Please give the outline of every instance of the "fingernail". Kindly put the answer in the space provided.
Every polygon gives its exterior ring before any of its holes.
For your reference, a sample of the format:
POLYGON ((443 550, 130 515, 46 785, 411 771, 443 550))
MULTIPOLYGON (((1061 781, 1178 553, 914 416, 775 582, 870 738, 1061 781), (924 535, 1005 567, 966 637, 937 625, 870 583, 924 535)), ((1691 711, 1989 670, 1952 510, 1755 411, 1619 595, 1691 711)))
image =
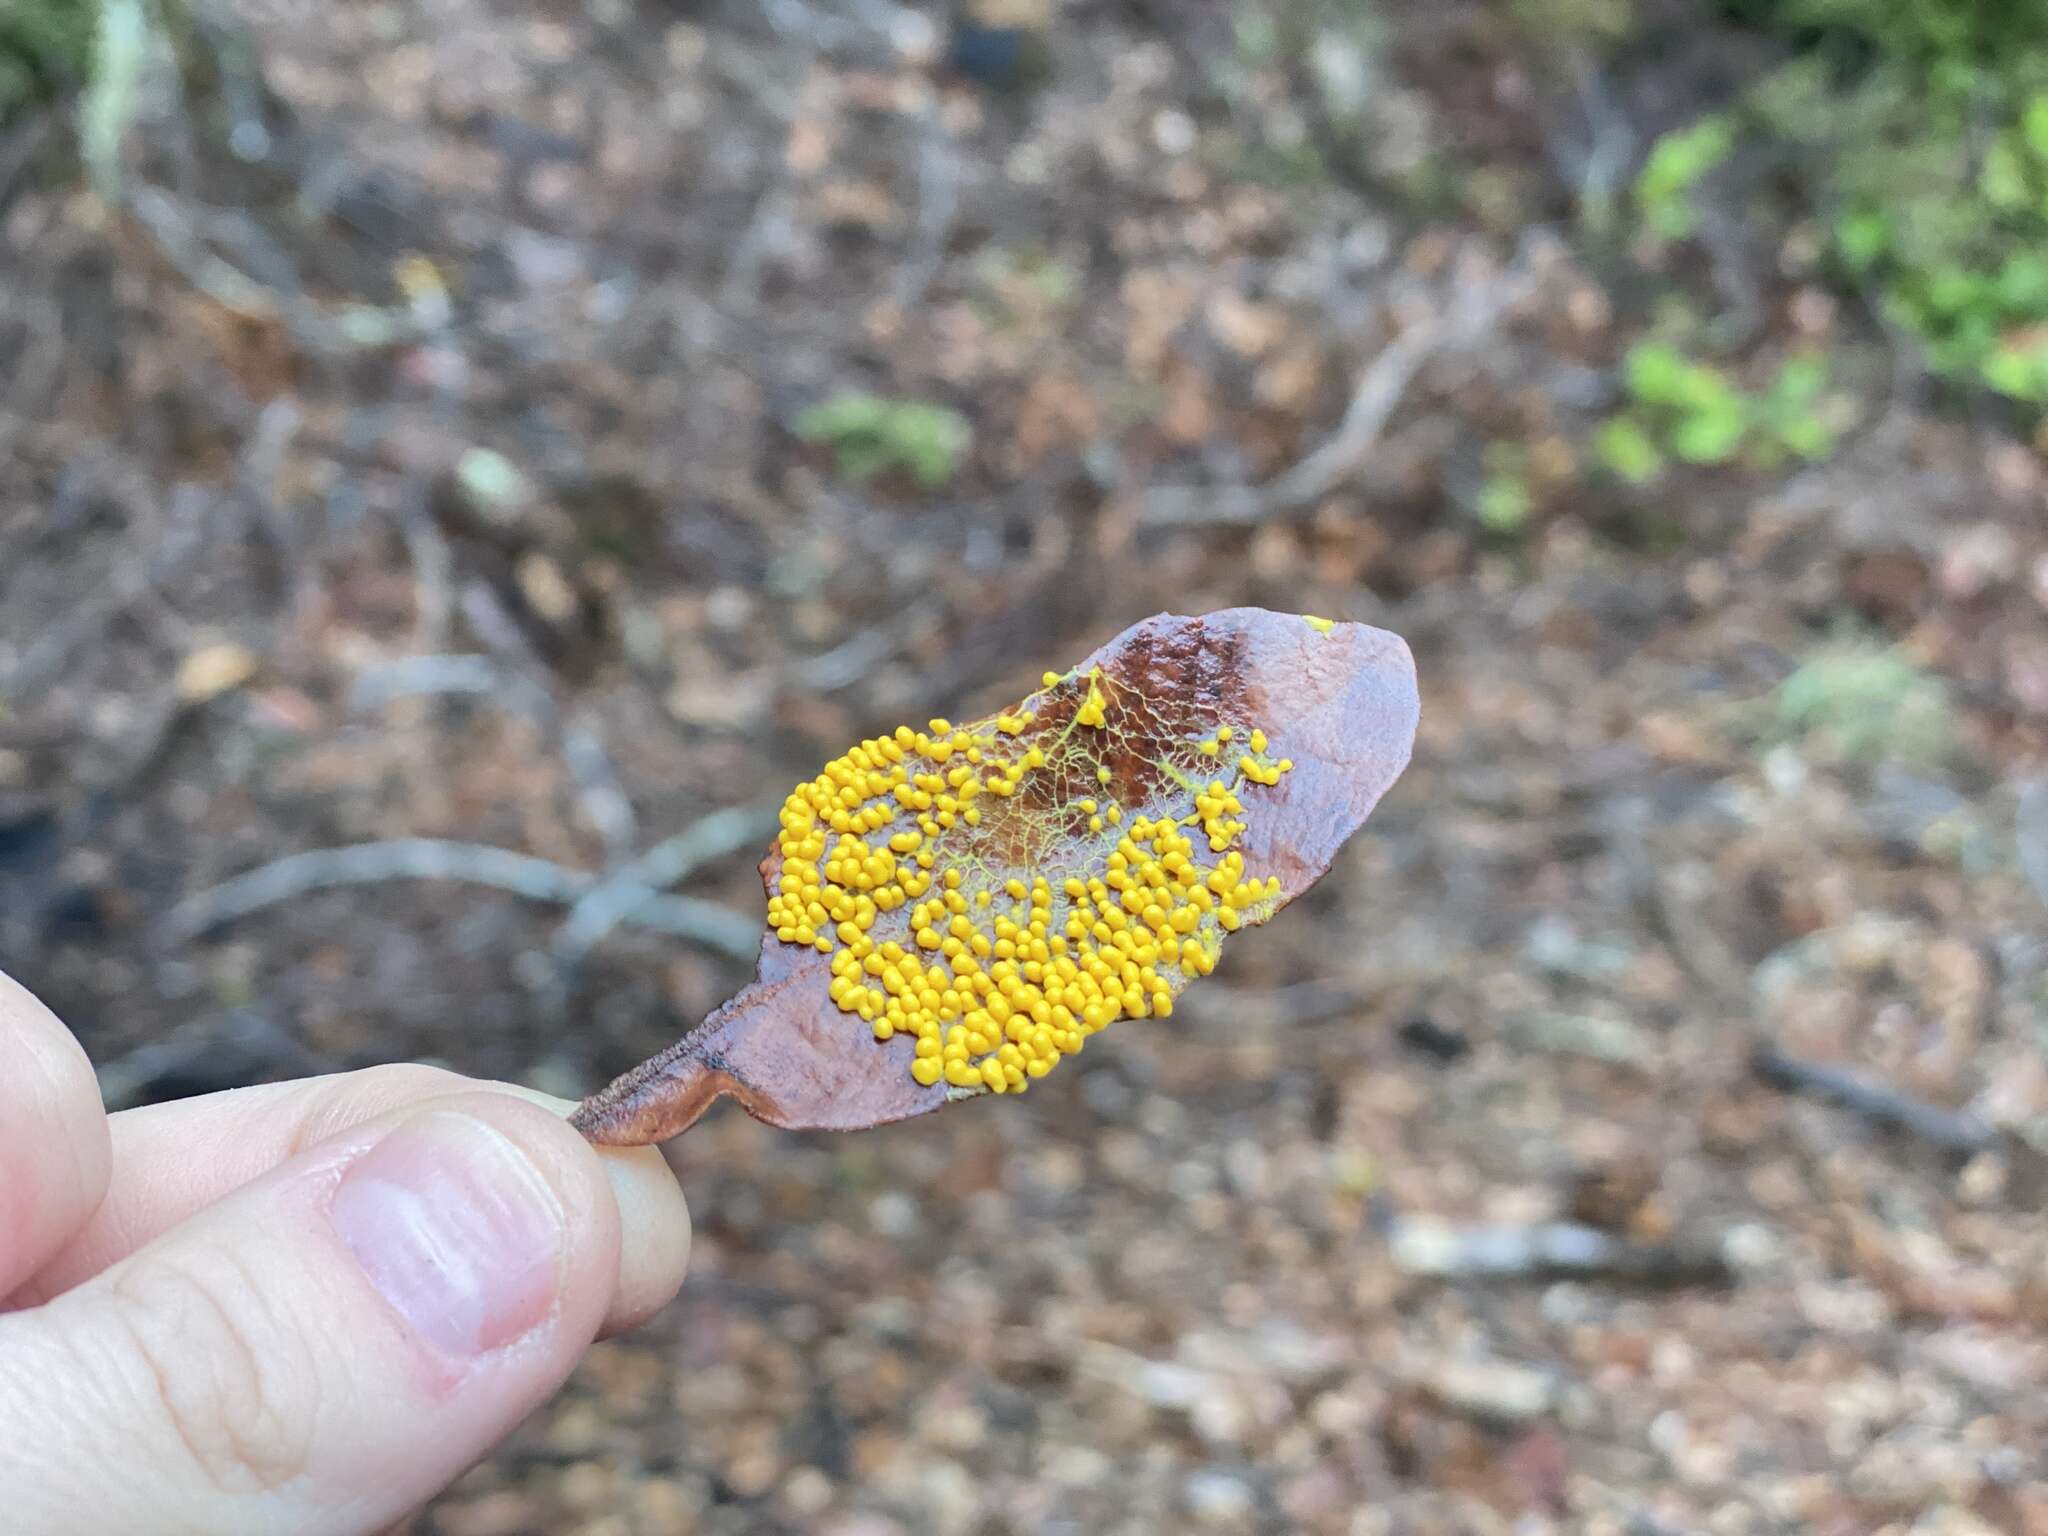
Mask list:
POLYGON ((431 1112, 405 1124, 357 1160, 346 1172, 331 1204, 331 1222, 378 1292, 422 1339, 445 1354, 466 1358, 490 1352, 523 1337, 550 1313, 557 1289, 566 1222, 558 1200, 525 1155, 496 1129, 467 1115, 431 1112))

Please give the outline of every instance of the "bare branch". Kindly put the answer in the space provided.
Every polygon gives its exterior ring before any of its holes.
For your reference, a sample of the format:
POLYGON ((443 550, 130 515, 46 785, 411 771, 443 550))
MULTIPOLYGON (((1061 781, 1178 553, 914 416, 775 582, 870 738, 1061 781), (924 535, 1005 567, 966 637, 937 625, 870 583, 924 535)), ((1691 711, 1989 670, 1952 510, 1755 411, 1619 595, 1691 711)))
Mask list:
POLYGON ((1163 486, 1149 491, 1139 516, 1141 527, 1244 525, 1309 509, 1361 468, 1420 369, 1440 354, 1470 350, 1490 335, 1503 312, 1533 291, 1536 278, 1522 265, 1491 281, 1469 287, 1444 311, 1413 320, 1364 370, 1337 430, 1326 441, 1272 481, 1257 487, 1163 486))
POLYGON ((258 868, 180 902, 161 923, 157 937, 168 946, 189 942, 254 913, 320 890, 380 884, 395 880, 441 880, 489 886, 538 902, 574 906, 556 947, 577 959, 618 926, 631 925, 660 931, 744 960, 757 954, 761 931, 758 920, 706 899, 661 895, 660 887, 672 884, 703 864, 765 836, 774 819, 762 810, 717 811, 608 878, 494 846, 413 837, 298 853, 258 868))
POLYGON ((327 356, 346 355, 421 339, 433 329, 406 309, 351 304, 329 313, 301 293, 272 288, 253 279, 213 251, 181 204, 156 188, 142 187, 125 192, 123 202, 160 252, 191 286, 234 314, 253 319, 277 319, 308 349, 327 356))
POLYGON ((744 962, 757 959, 765 933, 759 921, 715 902, 686 896, 656 895, 644 901, 622 922, 691 941, 744 962))
MULTIPOLYGON (((503 677, 492 659, 480 655, 458 654, 411 656, 365 668, 351 688, 350 705, 356 712, 369 712, 399 699, 424 695, 502 695, 532 688, 523 679, 503 677)), ((523 697, 519 707, 529 709, 523 697)))
POLYGON ((189 941, 255 912, 322 889, 379 884, 398 879, 445 880, 491 886, 538 902, 571 903, 591 885, 594 877, 539 858, 489 846, 424 838, 408 838, 299 853, 260 867, 180 902, 164 919, 158 934, 169 944, 189 941))
POLYGON ((1588 1226, 1557 1222, 1526 1225, 1465 1225, 1424 1218, 1397 1217, 1388 1233, 1389 1252, 1397 1268, 1413 1276, 1450 1280, 1537 1280, 1567 1278, 1614 1278, 1649 1284, 1723 1283, 1732 1278, 1729 1256, 1717 1249, 1670 1243, 1642 1243, 1620 1238, 1588 1226))
POLYGON ((946 130, 936 106, 928 106, 919 118, 918 183, 918 212, 913 244, 896 276, 892 299, 901 310, 910 310, 922 299, 943 262, 947 244, 958 209, 962 170, 951 148, 946 130))
MULTIPOLYGON (((579 960, 620 923, 640 921, 662 891, 707 862, 759 843, 777 827, 776 813, 768 809, 735 807, 712 813, 613 872, 580 897, 555 935, 552 948, 559 960, 579 960)), ((750 958, 758 944, 758 925, 754 925, 744 953, 750 958)))
POLYGON ((593 718, 562 722, 561 743, 564 759, 576 788, 578 804, 605 844, 608 865, 617 865, 629 855, 638 835, 637 816, 610 759, 601 731, 593 718))
POLYGON ((1970 1157, 1999 1145, 1999 1133, 1984 1121, 1918 1101, 1886 1085, 1834 1067, 1795 1058, 1766 1045, 1753 1052, 1751 1066, 1762 1080, 1784 1091, 1802 1093, 1852 1111, 1886 1128, 1905 1132, 1957 1157, 1970 1157))

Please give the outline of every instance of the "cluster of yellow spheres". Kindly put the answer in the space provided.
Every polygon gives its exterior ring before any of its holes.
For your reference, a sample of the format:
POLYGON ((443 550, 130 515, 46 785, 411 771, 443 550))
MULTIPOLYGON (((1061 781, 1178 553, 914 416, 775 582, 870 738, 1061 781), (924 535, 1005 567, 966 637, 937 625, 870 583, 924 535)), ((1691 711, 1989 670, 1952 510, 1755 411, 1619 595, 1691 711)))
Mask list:
MULTIPOLYGON (((1008 801, 1030 785, 1055 760, 1062 788, 1084 777, 1106 789, 1114 776, 1090 749, 1113 736, 1110 702, 1093 673, 1066 728, 1023 740, 1036 717, 1027 711, 957 728, 944 720, 864 741, 789 794, 781 811, 781 872, 767 920, 778 939, 831 955, 830 997, 838 1009, 867 1021, 877 1041, 911 1035, 915 1081, 965 1091, 1018 1092, 1119 1017, 1169 1016, 1177 983, 1213 970, 1223 938, 1281 893, 1278 880, 1248 878, 1234 842, 1245 826, 1238 791, 1219 777, 1197 784, 1169 760, 1160 760, 1161 784, 1187 788, 1187 805, 1125 822, 1121 806, 1088 798, 1003 808, 992 828, 1002 849, 1035 848, 1048 866, 1003 874, 979 832, 986 797, 1008 801), (1205 865, 1190 830, 1215 858, 1205 865)), ((1294 765, 1265 757, 1265 733, 1253 729, 1243 752, 1228 724, 1169 753, 1195 765, 1221 757, 1248 783, 1272 785, 1294 765)))

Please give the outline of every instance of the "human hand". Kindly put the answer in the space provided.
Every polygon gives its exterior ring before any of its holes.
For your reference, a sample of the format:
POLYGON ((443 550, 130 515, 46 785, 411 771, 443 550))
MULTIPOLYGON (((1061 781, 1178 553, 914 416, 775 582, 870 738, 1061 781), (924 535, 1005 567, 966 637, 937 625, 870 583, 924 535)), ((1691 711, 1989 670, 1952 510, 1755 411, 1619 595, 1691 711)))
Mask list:
POLYGON ((596 1153, 563 1121, 558 1100, 407 1065, 249 1089, 106 1116, 87 1057, 62 1025, 28 993, 0 974, 0 1527, 23 1536, 274 1533, 361 1536, 400 1521, 463 1471, 560 1385, 594 1337, 644 1320, 678 1290, 690 1245, 687 1211, 673 1178, 655 1150, 596 1153))

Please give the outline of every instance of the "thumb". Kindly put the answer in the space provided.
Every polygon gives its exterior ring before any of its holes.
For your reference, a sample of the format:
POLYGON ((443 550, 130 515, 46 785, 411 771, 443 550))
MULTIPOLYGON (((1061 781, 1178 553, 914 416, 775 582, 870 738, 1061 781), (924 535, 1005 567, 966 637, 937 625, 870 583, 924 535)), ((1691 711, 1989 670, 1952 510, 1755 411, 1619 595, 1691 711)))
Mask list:
POLYGON ((41 1309, 0 1317, 0 1488, 8 1502, 9 1528, 58 1535, 125 1531, 358 1535, 388 1526, 450 1482, 562 1382, 603 1321, 619 1271, 619 1213, 599 1160, 564 1121, 507 1095, 472 1093, 353 1131, 297 1157, 41 1309))

